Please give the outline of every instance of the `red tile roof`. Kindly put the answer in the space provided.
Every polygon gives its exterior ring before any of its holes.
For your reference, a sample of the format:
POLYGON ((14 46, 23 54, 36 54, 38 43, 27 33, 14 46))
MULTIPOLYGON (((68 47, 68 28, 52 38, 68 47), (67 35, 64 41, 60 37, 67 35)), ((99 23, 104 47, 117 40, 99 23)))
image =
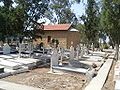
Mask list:
POLYGON ((70 29, 71 25, 72 24, 56 24, 54 25, 44 25, 44 30, 47 30, 45 31, 49 30, 54 31, 52 30, 60 31, 58 30, 62 31, 60 30, 65 31, 66 31, 70 29))

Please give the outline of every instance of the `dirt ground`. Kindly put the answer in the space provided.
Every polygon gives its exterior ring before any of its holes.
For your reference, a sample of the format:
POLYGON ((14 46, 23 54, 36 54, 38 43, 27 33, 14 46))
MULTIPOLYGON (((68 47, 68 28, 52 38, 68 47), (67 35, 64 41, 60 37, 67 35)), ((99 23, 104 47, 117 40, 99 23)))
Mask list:
POLYGON ((32 70, 30 72, 19 74, 12 76, 11 76, 1 79, 4 80, 20 84, 31 86, 39 88, 45 90, 82 90, 82 86, 83 88, 86 82, 86 78, 85 75, 80 74, 76 73, 69 73, 65 74, 67 73, 60 75, 62 74, 52 74, 48 73, 49 69, 50 68, 40 68, 32 70))
POLYGON ((114 61, 110 71, 108 77, 104 86, 102 90, 114 90, 114 83, 113 79, 114 75, 114 67, 116 62, 114 61))

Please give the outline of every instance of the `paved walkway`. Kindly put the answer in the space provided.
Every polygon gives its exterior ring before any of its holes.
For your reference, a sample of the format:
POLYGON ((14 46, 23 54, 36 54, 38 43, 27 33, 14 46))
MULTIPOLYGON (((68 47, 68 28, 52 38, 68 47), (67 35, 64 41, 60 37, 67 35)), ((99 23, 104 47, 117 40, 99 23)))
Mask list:
POLYGON ((42 89, 32 87, 30 86, 22 85, 13 83, 0 80, 0 90, 40 90, 42 89))

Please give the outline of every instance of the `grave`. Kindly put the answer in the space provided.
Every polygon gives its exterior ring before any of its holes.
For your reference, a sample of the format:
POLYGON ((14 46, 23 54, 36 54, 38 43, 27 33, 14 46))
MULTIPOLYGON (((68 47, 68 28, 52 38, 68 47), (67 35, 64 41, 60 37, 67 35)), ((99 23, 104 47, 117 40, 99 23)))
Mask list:
POLYGON ((20 68, 21 68, 22 65, 18 63, 12 62, 2 59, 0 59, 0 65, 5 67, 6 68, 16 70, 20 68))
POLYGON ((76 60, 79 60, 80 49, 79 45, 77 45, 76 50, 76 60))
POLYGON ((70 60, 74 60, 74 55, 75 53, 74 48, 71 44, 70 51, 70 60))
POLYGON ((55 47, 53 50, 53 55, 52 53, 51 60, 52 66, 58 66, 58 57, 59 59, 58 55, 57 50, 55 47))
POLYGON ((88 69, 91 68, 90 65, 85 64, 80 62, 77 60, 70 60, 69 63, 71 67, 80 68, 88 69))
POLYGON ((55 72, 61 71, 65 72, 66 71, 79 73, 83 74, 87 74, 85 73, 89 70, 87 69, 81 68, 77 68, 68 66, 62 67, 57 66, 53 66, 54 73, 55 72))

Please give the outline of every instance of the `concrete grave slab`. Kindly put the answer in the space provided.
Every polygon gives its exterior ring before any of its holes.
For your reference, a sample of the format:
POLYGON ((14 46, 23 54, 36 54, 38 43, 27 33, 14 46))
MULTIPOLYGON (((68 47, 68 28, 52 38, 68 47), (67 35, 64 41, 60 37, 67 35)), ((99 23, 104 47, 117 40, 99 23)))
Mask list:
POLYGON ((69 67, 70 66, 66 67, 68 66, 64 67, 54 66, 52 67, 54 72, 54 70, 60 70, 64 71, 75 72, 84 74, 89 70, 87 69, 81 68, 69 67))
POLYGON ((90 65, 85 64, 80 62, 81 61, 75 60, 71 60, 70 59, 69 64, 71 67, 80 68, 86 69, 90 68, 90 65))
POLYGON ((15 70, 21 68, 22 65, 18 63, 12 62, 6 60, 0 59, 0 65, 6 67, 4 68, 14 69, 15 70))

